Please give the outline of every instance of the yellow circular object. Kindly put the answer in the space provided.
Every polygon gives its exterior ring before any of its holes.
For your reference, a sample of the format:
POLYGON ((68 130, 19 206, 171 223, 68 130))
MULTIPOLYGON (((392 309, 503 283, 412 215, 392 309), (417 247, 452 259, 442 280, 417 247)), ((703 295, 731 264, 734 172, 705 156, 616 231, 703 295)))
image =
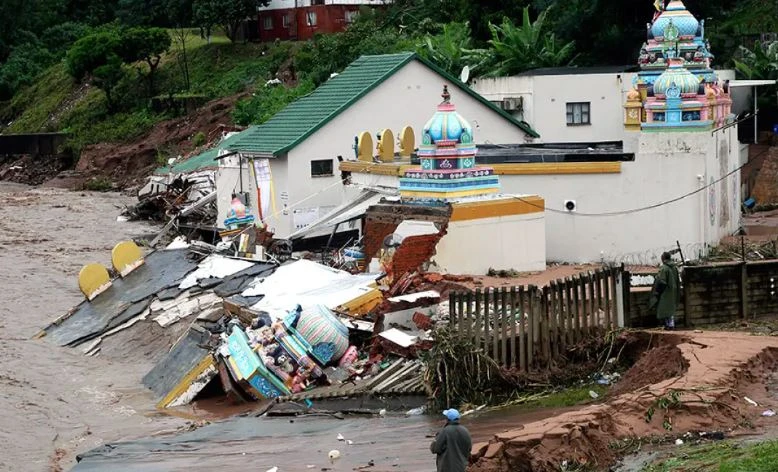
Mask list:
POLYGON ((121 242, 114 247, 112 251, 112 263, 114 270, 122 276, 126 275, 143 263, 143 255, 141 250, 133 241, 129 240, 121 242))
POLYGON ((78 279, 79 287, 82 292, 90 301, 105 290, 111 285, 110 277, 107 269, 102 265, 98 263, 85 265, 81 270, 78 279))

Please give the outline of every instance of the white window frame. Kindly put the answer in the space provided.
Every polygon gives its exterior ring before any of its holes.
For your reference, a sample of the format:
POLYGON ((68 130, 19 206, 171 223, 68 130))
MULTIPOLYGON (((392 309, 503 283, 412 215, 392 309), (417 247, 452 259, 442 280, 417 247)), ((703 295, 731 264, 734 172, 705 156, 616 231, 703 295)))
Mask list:
POLYGON ((307 11, 306 12, 306 25, 309 26, 317 26, 317 16, 315 11, 309 10, 307 11))
POLYGON ((359 11, 355 10, 346 10, 345 13, 345 18, 344 18, 346 23, 349 24, 353 23, 356 19, 359 13, 359 11))
POLYGON ((263 17, 263 29, 266 30, 272 30, 273 28, 273 17, 269 15, 263 17))
POLYGON ((282 20, 282 26, 285 28, 289 28, 290 24, 290 17, 289 13, 287 13, 283 15, 282 20))

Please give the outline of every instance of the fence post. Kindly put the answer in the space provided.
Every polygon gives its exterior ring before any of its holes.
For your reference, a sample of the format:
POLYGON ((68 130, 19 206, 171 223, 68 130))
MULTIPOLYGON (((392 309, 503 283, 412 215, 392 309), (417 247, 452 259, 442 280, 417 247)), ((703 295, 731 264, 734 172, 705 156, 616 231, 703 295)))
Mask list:
POLYGON ((482 302, 481 289, 476 287, 475 292, 475 311, 474 332, 475 344, 480 347, 482 344, 482 319, 481 300, 482 302))
POLYGON ((529 303, 528 310, 529 318, 527 324, 527 363, 528 369, 532 368, 534 355, 534 341, 535 329, 536 311, 535 306, 537 305, 536 296, 536 287, 531 284, 528 288, 528 299, 529 303))
POLYGON ((492 343, 492 358, 495 362, 499 362, 499 337, 501 330, 500 322, 501 318, 499 311, 499 292, 498 288, 492 288, 493 310, 493 317, 494 323, 492 327, 492 332, 493 336, 492 343))
POLYGON ((489 299, 490 289, 486 287, 483 292, 483 308, 484 314, 483 318, 484 322, 484 330, 483 341, 482 345, 485 351, 488 355, 489 350, 490 334, 490 323, 491 323, 489 311, 489 299))
POLYGON ((458 331, 463 331, 464 306, 464 293, 458 291, 457 316, 458 331))
POLYGON ((510 289, 509 300, 511 317, 510 315, 511 325, 511 349, 510 364, 511 368, 516 368, 516 354, 517 346, 516 331, 517 313, 521 313, 516 308, 517 299, 516 296, 516 287, 512 286, 510 289))
POLYGON ((549 322, 550 308, 548 286, 545 286, 540 289, 541 297, 541 305, 539 313, 540 315, 540 336, 541 350, 543 358, 543 362, 550 367, 550 343, 549 322))
POLYGON ((507 305, 507 297, 508 293, 506 288, 502 286, 501 290, 501 294, 502 324, 501 355, 502 365, 505 366, 507 365, 508 356, 507 350, 508 324, 510 321, 508 314, 507 305))
POLYGON ((572 285, 573 302, 574 312, 574 321, 575 343, 579 342, 582 338, 581 329, 581 323, 579 299, 580 277, 576 276, 571 277, 572 285))
POLYGON ((449 323, 452 330, 456 325, 456 292, 452 290, 449 294, 449 323))
POLYGON ((603 329, 607 330, 608 323, 607 319, 603 321, 600 316, 600 312, 602 311, 602 291, 601 287, 602 283, 602 273, 599 269, 594 272, 594 279, 595 307, 594 314, 596 326, 598 331, 603 329))
POLYGON ((564 283, 561 279, 557 279, 556 284, 558 293, 557 293, 559 309, 559 327, 560 331, 558 336, 561 347, 560 348, 560 352, 564 352, 568 341, 569 332, 568 331, 568 323, 567 321, 569 313, 567 309, 564 293, 564 283))
POLYGON ((586 337, 589 333, 589 318, 590 304, 588 296, 589 296, 587 288, 589 283, 589 278, 588 273, 580 276, 581 299, 582 321, 582 335, 586 337))
POLYGON ((607 267, 604 273, 603 295, 605 307, 606 325, 611 330, 615 330, 617 326, 611 308, 612 304, 610 298, 612 293, 611 288, 613 273, 610 267, 607 267))
POLYGON ((526 312, 524 307, 525 303, 525 287, 520 285, 519 290, 520 322, 519 325, 519 361, 521 370, 526 371, 527 369, 526 344, 525 334, 526 316, 526 312))
POLYGON ((557 299, 557 291, 556 282, 552 280, 549 285, 550 303, 549 329, 551 334, 550 339, 550 346, 552 355, 555 359, 559 354, 559 343, 558 322, 557 299))
POLYGON ((466 332, 469 339, 473 339, 473 332, 474 328, 473 323, 473 292, 469 290, 466 294, 466 318, 467 316, 466 325, 466 332))

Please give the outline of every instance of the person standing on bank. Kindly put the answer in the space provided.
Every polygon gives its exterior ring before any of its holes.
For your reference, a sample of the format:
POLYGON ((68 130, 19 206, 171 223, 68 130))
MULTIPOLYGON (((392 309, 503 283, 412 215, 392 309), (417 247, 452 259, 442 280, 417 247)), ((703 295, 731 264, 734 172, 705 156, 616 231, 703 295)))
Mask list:
POLYGON ((431 452, 437 455, 436 462, 437 472, 465 472, 468 465, 472 447, 472 441, 468 430, 463 426, 459 422, 461 415, 456 409, 447 409, 442 413, 448 420, 443 428, 437 435, 430 447, 431 452))
POLYGON ((656 309, 656 317, 664 322, 664 329, 672 331, 675 327, 675 316, 676 308, 680 300, 680 279, 678 271, 675 265, 671 260, 671 254, 665 251, 661 256, 662 264, 656 276, 651 298, 650 309, 656 309))

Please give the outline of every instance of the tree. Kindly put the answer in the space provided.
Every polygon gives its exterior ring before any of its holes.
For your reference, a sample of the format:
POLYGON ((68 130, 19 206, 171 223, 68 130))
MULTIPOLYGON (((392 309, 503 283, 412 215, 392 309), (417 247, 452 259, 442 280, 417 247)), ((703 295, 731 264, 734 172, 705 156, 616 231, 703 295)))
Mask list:
POLYGON ((117 52, 119 50, 120 38, 116 30, 104 30, 86 36, 75 42, 66 55, 66 67, 70 75, 77 80, 81 80, 90 75, 94 78, 95 85, 104 91, 109 110, 114 110, 114 104, 112 91, 123 75, 122 61, 117 52))
POLYGON ((196 0, 194 5, 196 13, 196 18, 203 20, 207 19, 204 24, 214 21, 210 26, 219 23, 223 26, 226 35, 232 42, 236 41, 242 22, 248 18, 256 17, 257 9, 262 6, 267 6, 271 0, 222 0, 218 1, 200 0, 196 0))
POLYGON ((474 71, 479 68, 484 61, 486 52, 481 49, 474 49, 469 23, 453 23, 445 24, 441 33, 436 35, 426 35, 417 50, 420 55, 430 60, 453 75, 458 76, 465 65, 474 71))
POLYGON ((210 43, 210 38, 213 27, 219 24, 220 20, 219 0, 194 0, 193 7, 194 22, 204 32, 207 39, 210 43))
POLYGON ((116 8, 116 17, 123 25, 132 26, 169 26, 171 22, 165 3, 158 0, 118 0, 116 8))
POLYGON ((167 7, 169 16, 172 20, 175 27, 173 29, 176 46, 179 52, 178 57, 182 72, 185 90, 189 90, 190 84, 189 69, 187 51, 187 41, 190 34, 188 28, 193 24, 193 5, 192 0, 168 0, 167 7))
POLYGON ((555 34, 545 32, 544 25, 547 11, 541 12, 533 23, 529 15, 529 8, 524 8, 522 26, 515 26, 510 19, 504 17, 501 25, 490 24, 492 38, 489 42, 492 47, 493 59, 495 66, 489 75, 497 76, 504 75, 514 75, 530 69, 566 65, 572 62, 574 43, 570 42, 563 44, 558 40, 555 34))
MULTIPOLYGON (((142 61, 148 65, 149 71, 146 77, 148 84, 148 91, 150 97, 154 94, 154 75, 161 59, 162 54, 168 51, 171 45, 171 40, 170 36, 166 30, 161 28, 151 28, 138 27, 128 29, 122 32, 118 50, 118 54, 124 62, 129 64, 142 61)), ((139 74, 143 75, 139 68, 139 74)))

